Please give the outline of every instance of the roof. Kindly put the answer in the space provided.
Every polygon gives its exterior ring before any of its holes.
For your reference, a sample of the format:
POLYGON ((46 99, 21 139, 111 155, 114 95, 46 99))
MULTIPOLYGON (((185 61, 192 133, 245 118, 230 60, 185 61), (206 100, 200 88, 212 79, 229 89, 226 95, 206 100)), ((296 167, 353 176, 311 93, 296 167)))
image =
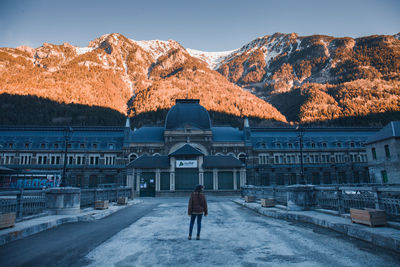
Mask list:
POLYGON ((171 108, 167 114, 165 122, 165 129, 170 130, 179 129, 183 129, 187 126, 199 129, 205 130, 209 130, 211 126, 211 122, 208 111, 204 107, 200 105, 198 99, 177 99, 175 105, 171 108))
POLYGON ((203 163, 203 168, 238 168, 243 167, 243 163, 239 160, 236 158, 232 156, 227 156, 211 155, 209 156, 204 156, 203 163))
MULTIPOLYGON (((371 137, 375 135, 380 130, 377 128, 361 128, 350 127, 346 128, 304 128, 303 144, 305 148, 311 148, 314 143, 317 149, 318 147, 337 148, 339 143, 341 148, 358 148, 363 147, 364 143, 371 137)), ((294 128, 263 128, 257 129, 251 128, 251 137, 252 147, 255 149, 286 149, 299 148, 299 138, 294 128)))
POLYGON ((0 126, 0 147, 3 146, 2 149, 21 149, 28 150, 47 149, 54 148, 54 144, 57 144, 58 149, 63 150, 66 136, 67 136, 72 146, 72 150, 80 150, 81 148, 80 144, 85 144, 82 150, 89 148, 93 144, 97 144, 97 149, 102 150, 109 150, 109 144, 113 144, 112 150, 120 150, 123 145, 125 127, 110 127, 82 126, 70 127, 72 131, 67 131, 67 127, 41 126, 0 126), (12 143, 12 148, 10 146, 12 143))
POLYGON ((141 156, 127 165, 127 167, 131 168, 140 169, 144 169, 163 168, 169 168, 170 166, 169 157, 167 156, 141 156))
POLYGON ((173 152, 169 154, 169 156, 173 156, 186 155, 190 156, 197 155, 204 155, 204 153, 203 153, 197 149, 192 146, 188 144, 185 144, 185 145, 173 152))
POLYGON ((395 137, 400 137, 400 121, 392 121, 383 128, 373 136, 370 139, 369 138, 367 143, 373 143, 395 137))
POLYGON ((243 131, 238 130, 237 128, 229 127, 213 127, 211 128, 213 135, 213 141, 218 142, 242 142, 244 141, 243 136, 243 131))
POLYGON ((164 127, 157 127, 145 126, 131 132, 130 139, 131 142, 139 143, 158 142, 164 142, 164 127))

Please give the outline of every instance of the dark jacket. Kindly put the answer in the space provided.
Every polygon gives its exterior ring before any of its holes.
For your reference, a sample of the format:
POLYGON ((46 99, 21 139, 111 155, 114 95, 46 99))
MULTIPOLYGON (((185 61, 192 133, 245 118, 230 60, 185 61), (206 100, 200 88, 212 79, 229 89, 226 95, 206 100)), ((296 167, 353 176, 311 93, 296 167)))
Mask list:
POLYGON ((191 196, 189 200, 188 209, 188 213, 189 215, 196 214, 200 214, 204 212, 205 215, 208 215, 207 202, 205 196, 202 192, 196 192, 196 191, 191 193, 191 196))

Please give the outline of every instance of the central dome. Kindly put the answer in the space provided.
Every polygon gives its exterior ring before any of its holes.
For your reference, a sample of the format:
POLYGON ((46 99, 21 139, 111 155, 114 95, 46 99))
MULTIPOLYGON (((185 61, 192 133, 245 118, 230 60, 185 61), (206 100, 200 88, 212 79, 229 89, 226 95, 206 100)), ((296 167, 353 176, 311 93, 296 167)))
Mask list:
POLYGON ((187 126, 194 128, 205 130, 209 130, 211 126, 210 118, 208 112, 204 107, 199 104, 199 99, 176 99, 176 103, 169 111, 166 117, 165 125, 165 129, 171 130, 174 129, 183 129, 187 126))

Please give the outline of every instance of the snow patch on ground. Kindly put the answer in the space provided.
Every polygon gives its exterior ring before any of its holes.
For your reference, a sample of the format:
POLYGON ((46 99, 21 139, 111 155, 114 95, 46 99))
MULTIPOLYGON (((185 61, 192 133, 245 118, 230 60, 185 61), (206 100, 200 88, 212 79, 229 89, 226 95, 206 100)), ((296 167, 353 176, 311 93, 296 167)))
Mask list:
POLYGON ((209 67, 209 68, 214 70, 218 68, 223 60, 231 54, 235 52, 236 50, 225 51, 217 52, 209 52, 192 49, 186 49, 189 54, 193 57, 197 58, 207 63, 209 67))

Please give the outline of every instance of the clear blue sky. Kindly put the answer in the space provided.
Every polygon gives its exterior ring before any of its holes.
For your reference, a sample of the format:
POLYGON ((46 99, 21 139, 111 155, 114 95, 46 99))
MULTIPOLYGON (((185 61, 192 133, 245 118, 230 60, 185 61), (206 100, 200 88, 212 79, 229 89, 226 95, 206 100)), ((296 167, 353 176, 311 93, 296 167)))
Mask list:
POLYGON ((158 39, 162 40, 175 39, 185 47, 207 51, 219 51, 235 49, 260 36, 281 32, 286 33, 295 32, 300 35, 323 34, 339 37, 347 36, 357 37, 375 34, 394 34, 400 31, 400 0, 300 0, 292 1, 278 0, 274 1, 230 0, 185 0, 181 1, 167 0, 145 0, 139 1, 105 0, 28 0, 24 1, 12 0, 0 0, 0 47, 14 47, 24 45, 39 47, 45 42, 59 44, 66 42, 79 46, 87 46, 90 41, 104 34, 117 32, 136 40, 158 39))

